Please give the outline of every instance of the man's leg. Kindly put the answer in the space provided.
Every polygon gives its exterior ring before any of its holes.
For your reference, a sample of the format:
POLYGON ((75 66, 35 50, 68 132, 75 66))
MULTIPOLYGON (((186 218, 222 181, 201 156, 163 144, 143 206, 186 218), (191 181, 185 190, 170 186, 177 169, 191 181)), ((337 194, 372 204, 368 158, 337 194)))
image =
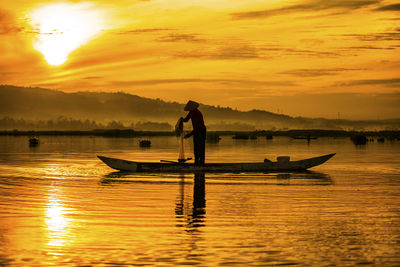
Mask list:
POLYGON ((197 165, 201 162, 199 162, 200 158, 200 140, 199 135, 198 133, 194 133, 193 137, 194 153, 194 161, 195 165, 197 165))
POLYGON ((203 130, 200 137, 199 152, 199 162, 200 164, 204 164, 205 162, 205 152, 206 136, 206 130, 203 130))

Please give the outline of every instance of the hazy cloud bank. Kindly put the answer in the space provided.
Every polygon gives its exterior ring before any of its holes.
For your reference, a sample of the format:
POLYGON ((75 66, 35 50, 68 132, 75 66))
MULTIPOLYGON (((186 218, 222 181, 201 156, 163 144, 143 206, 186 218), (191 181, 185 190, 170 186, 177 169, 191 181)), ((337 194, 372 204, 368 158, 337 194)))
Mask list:
POLYGON ((279 8, 259 10, 243 12, 231 13, 232 18, 237 20, 244 19, 250 19, 267 18, 273 16, 285 15, 296 12, 301 12, 318 11, 334 9, 351 10, 359 9, 368 6, 375 4, 380 3, 380 0, 317 0, 313 1, 307 1, 303 3, 299 4, 291 5, 279 8))

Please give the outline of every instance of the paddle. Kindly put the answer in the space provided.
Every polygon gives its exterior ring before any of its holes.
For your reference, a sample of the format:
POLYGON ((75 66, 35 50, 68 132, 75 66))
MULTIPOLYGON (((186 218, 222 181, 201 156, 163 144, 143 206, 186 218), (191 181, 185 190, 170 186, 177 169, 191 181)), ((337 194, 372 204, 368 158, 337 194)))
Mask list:
POLYGON ((185 163, 185 162, 190 160, 193 158, 188 158, 186 159, 179 159, 179 161, 164 160, 160 160, 160 162, 175 163, 185 163))

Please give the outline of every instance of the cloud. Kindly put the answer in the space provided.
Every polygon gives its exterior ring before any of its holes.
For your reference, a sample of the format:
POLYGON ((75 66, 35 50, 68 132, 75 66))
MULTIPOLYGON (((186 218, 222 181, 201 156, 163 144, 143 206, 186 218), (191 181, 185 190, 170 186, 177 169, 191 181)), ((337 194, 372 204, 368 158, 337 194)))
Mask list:
POLYGON ((355 47, 350 47, 347 49, 358 50, 393 50, 396 48, 394 47, 385 47, 369 46, 353 46, 355 47))
POLYGON ((88 80, 95 80, 103 78, 102 76, 86 76, 88 77, 84 77, 83 79, 88 80))
POLYGON ((197 34, 187 34, 173 33, 157 38, 157 40, 155 41, 162 42, 178 42, 182 41, 189 42, 199 42, 206 41, 203 39, 199 39, 197 34))
POLYGON ((396 17, 397 18, 382 18, 379 20, 384 20, 393 21, 400 20, 400 18, 396 17))
POLYGON ((389 79, 379 79, 359 80, 355 80, 341 83, 337 83, 336 86, 353 86, 372 85, 377 85, 394 88, 400 88, 400 78, 391 78, 389 79))
POLYGON ((318 11, 334 9, 355 10, 367 6, 379 3, 381 0, 315 0, 313 1, 306 2, 303 4, 290 5, 288 6, 279 8, 242 12, 231 13, 232 18, 237 20, 244 19, 250 19, 265 18, 280 15, 284 15, 295 12, 299 12, 318 11))
POLYGON ((385 33, 381 33, 361 34, 345 34, 342 36, 354 37, 361 41, 399 41, 400 39, 400 32, 383 32, 385 33))
POLYGON ((0 82, 4 82, 2 81, 6 82, 8 80, 9 76, 15 75, 18 73, 16 72, 11 72, 5 71, 1 71, 1 65, 0 67, 0 82))
POLYGON ((0 9, 0 35, 15 34, 20 32, 25 28, 18 26, 17 26, 16 22, 12 15, 7 11, 3 9, 0 9))
POLYGON ((285 49, 281 49, 284 51, 288 53, 288 54, 297 55, 302 55, 315 56, 319 57, 322 56, 332 57, 333 56, 340 56, 340 54, 335 52, 326 51, 322 51, 304 50, 287 48, 285 49))
POLYGON ((400 11, 400 4, 390 4, 392 5, 388 5, 380 7, 375 9, 377 11, 400 11))
MULTIPOLYGON (((290 48, 280 47, 267 47, 269 46, 261 47, 257 47, 250 44, 233 44, 229 46, 221 46, 216 48, 206 49, 202 49, 192 50, 180 52, 174 55, 175 57, 180 58, 196 58, 200 59, 221 60, 239 60, 262 59, 269 59, 277 55, 281 57, 283 53, 286 56, 301 56, 324 57, 336 57, 341 56, 339 53, 331 51, 326 51, 306 50, 290 48)), ((229 41, 225 42, 229 44, 229 41)))
POLYGON ((34 83, 30 85, 33 87, 49 88, 53 88, 52 89, 60 87, 60 83, 55 83, 45 82, 41 82, 39 83, 34 83))
POLYGON ((280 74, 284 74, 301 77, 314 77, 323 76, 336 75, 340 72, 355 71, 362 70, 364 69, 355 69, 337 68, 334 68, 330 69, 299 69, 281 72, 278 73, 280 74))
POLYGON ((132 30, 122 31, 117 32, 117 34, 133 34, 150 33, 161 32, 170 30, 174 30, 173 29, 165 28, 144 28, 142 29, 136 29, 132 30))
MULTIPOLYGON (((3 71, 5 72, 1 71, 0 71, 0 75, 8 75, 15 74, 18 72, 13 72, 3 71)), ((0 70, 2 69, 2 66, 0 66, 0 70)))
POLYGON ((239 60, 248 59, 261 58, 256 48, 252 46, 243 44, 243 45, 223 46, 216 49, 210 50, 196 50, 181 52, 175 55, 175 57, 182 58, 196 58, 216 60, 239 60))
POLYGON ((282 52, 286 54, 284 55, 296 55, 307 56, 326 57, 333 57, 342 56, 339 53, 330 51, 325 51, 309 50, 299 49, 280 47, 263 47, 258 50, 261 50, 265 52, 282 52))
POLYGON ((165 84, 182 83, 215 83, 236 85, 249 86, 294 86, 293 82, 287 81, 262 81, 256 80, 234 79, 211 79, 191 78, 186 79, 160 79, 142 80, 120 81, 113 81, 111 85, 120 86, 141 86, 165 84))

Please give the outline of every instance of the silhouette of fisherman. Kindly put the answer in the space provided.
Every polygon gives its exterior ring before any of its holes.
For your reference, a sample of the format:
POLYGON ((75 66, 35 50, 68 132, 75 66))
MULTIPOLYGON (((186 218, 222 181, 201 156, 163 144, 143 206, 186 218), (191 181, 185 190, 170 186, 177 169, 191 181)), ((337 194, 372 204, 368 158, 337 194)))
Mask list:
POLYGON ((188 138, 193 136, 194 153, 195 161, 195 165, 201 165, 205 163, 205 151, 206 129, 202 113, 198 110, 199 104, 196 102, 189 100, 184 109, 184 110, 189 112, 185 118, 180 118, 184 122, 188 122, 191 118, 193 127, 193 131, 185 135, 184 138, 188 138))

